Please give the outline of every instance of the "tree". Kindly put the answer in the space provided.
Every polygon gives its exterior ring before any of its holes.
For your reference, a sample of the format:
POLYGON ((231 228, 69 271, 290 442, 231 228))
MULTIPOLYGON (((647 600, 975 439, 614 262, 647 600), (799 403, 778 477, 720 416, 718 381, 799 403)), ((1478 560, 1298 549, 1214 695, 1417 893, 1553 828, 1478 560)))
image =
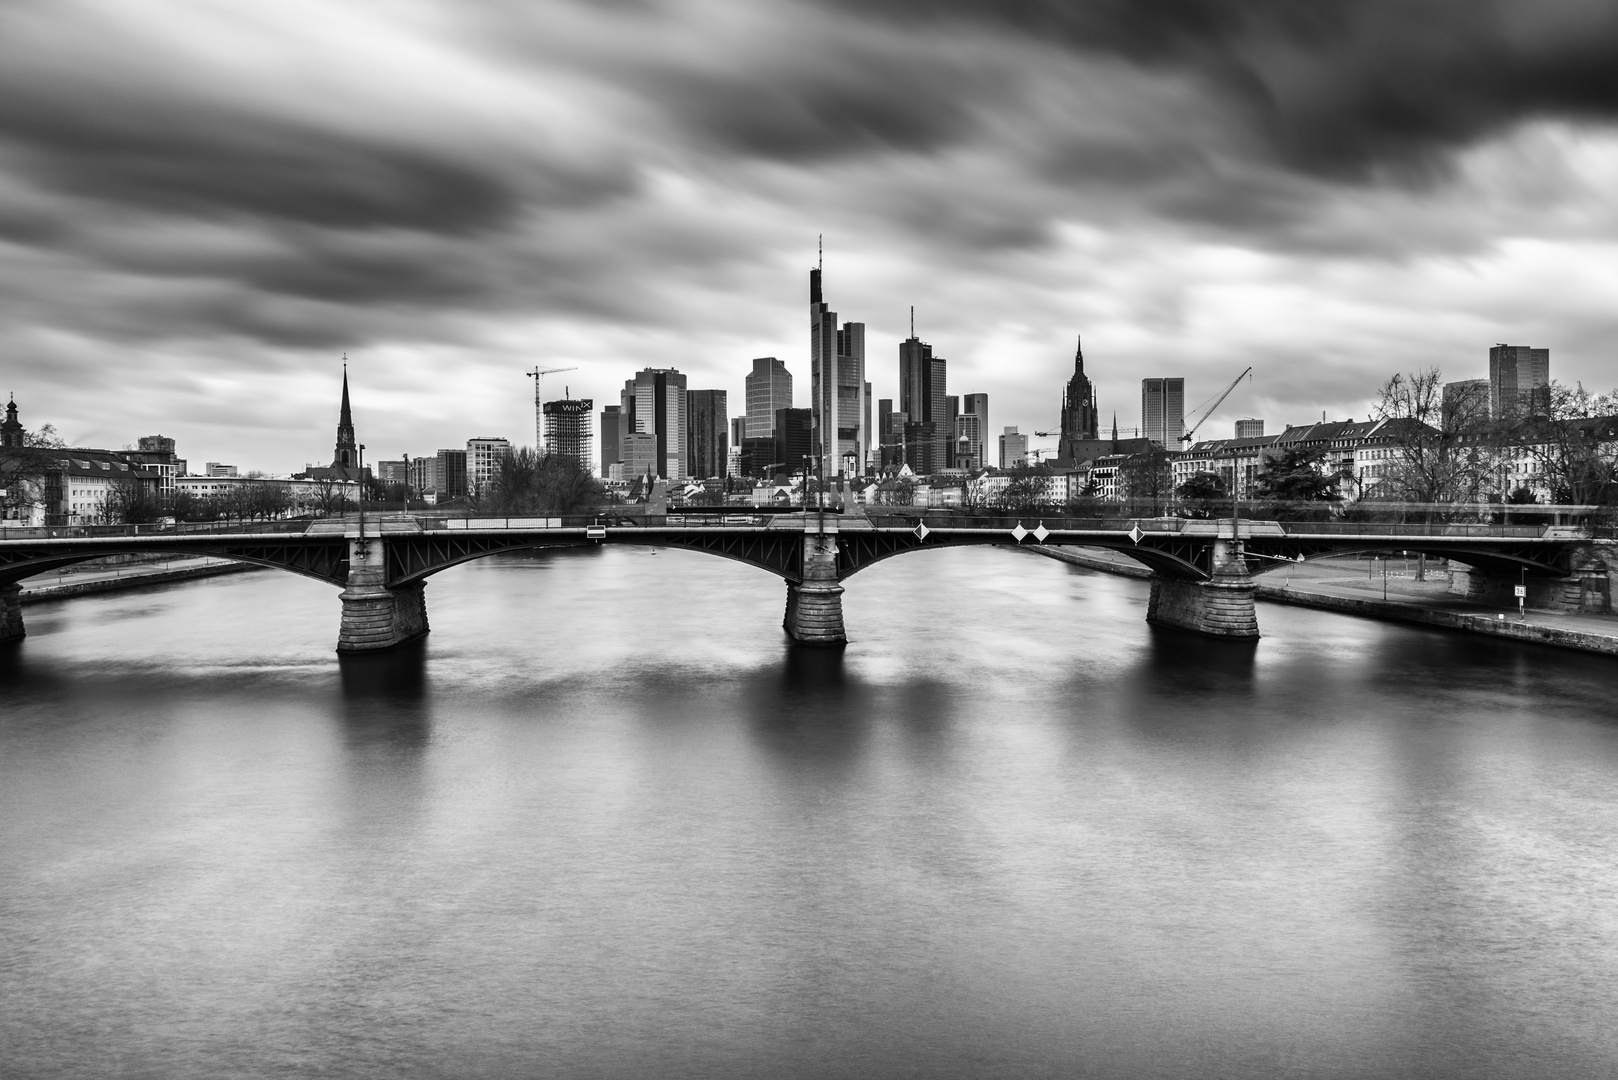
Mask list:
POLYGON ((1533 464, 1535 480, 1548 491, 1552 502, 1585 505, 1606 505, 1618 503, 1618 410, 1618 390, 1608 394, 1591 394, 1579 383, 1572 389, 1554 381, 1549 388, 1549 416, 1523 418, 1514 423, 1508 435, 1511 445, 1524 449, 1533 464))
POLYGON ((1226 482, 1222 476, 1214 472, 1200 471, 1193 474, 1175 489, 1175 494, 1187 505, 1186 514, 1197 517, 1210 517, 1216 512, 1215 505, 1229 501, 1229 494, 1226 482))
POLYGON ((1278 458, 1268 459, 1254 481, 1254 498, 1264 500, 1308 502, 1334 502, 1341 500, 1340 483, 1344 476, 1341 472, 1322 472, 1323 453, 1300 445, 1288 447, 1278 458))
POLYGON ((877 501, 880 506, 913 506, 917 486, 913 477, 899 476, 881 482, 878 488, 877 501))
POLYGON ((1476 502, 1488 473, 1489 455, 1488 391, 1471 384, 1456 384, 1447 400, 1440 370, 1435 366, 1407 374, 1394 374, 1379 390, 1372 417, 1387 422, 1379 434, 1387 440, 1388 457, 1371 491, 1379 497, 1418 503, 1476 502))
POLYGON ((1157 449, 1131 455, 1118 466, 1117 474, 1118 488, 1121 497, 1128 502, 1143 504, 1149 503, 1154 517, 1169 501, 1173 491, 1172 472, 1169 455, 1165 450, 1157 449))
POLYGON ((1007 470, 1008 482, 1000 492, 999 501, 1001 506, 1010 511, 1026 513, 1034 511, 1053 502, 1049 494, 1051 471, 1045 467, 1024 463, 1007 470))
POLYGON ((532 448, 523 447, 505 452, 480 499, 488 511, 505 516, 542 515, 561 515, 582 512, 599 505, 605 500, 605 492, 600 483, 573 456, 551 453, 537 454, 532 448))
POLYGON ((306 499, 307 503, 317 515, 326 516, 344 513, 349 503, 346 487, 339 481, 328 477, 315 480, 306 499))
POLYGON ((23 433, 23 446, 0 450, 0 490, 6 493, 0 497, 0 516, 17 516, 26 518, 28 510, 43 502, 46 475, 58 466, 60 455, 55 452, 66 446, 51 424, 46 424, 36 431, 23 433))
POLYGON ((102 503, 102 517, 106 522, 116 524, 144 524, 157 521, 162 514, 162 507, 152 488, 136 477, 126 476, 114 479, 108 492, 102 503))
POLYGON ((291 510, 293 503, 290 486, 284 482, 270 481, 251 485, 251 516, 271 520, 282 516, 291 510))

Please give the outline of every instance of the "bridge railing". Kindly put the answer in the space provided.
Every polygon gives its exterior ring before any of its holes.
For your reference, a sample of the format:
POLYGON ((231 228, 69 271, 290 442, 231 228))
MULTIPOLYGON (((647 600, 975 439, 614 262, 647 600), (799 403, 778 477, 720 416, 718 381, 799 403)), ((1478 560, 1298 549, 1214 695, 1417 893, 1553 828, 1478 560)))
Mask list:
POLYGON ((1355 522, 1283 521, 1277 523, 1289 535, 1371 536, 1376 537, 1495 537, 1533 539, 1545 536, 1551 527, 1544 525, 1504 525, 1469 523, 1423 523, 1355 522))
POLYGON ((93 525, 0 527, 0 541, 11 540, 67 539, 82 538, 254 534, 302 534, 316 522, 309 519, 236 522, 194 522, 93 525))

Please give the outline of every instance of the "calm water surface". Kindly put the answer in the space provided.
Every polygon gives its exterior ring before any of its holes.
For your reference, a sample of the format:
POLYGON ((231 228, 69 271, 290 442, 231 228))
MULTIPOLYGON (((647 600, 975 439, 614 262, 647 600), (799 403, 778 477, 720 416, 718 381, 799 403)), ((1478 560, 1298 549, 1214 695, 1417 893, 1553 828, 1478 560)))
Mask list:
POLYGON ((945 550, 886 561, 847 583, 848 650, 841 656, 790 649, 778 629, 785 589, 762 571, 696 554, 616 548, 476 562, 431 579, 429 640, 388 657, 336 659, 337 593, 316 582, 270 572, 27 608, 27 641, 0 653, 0 1074, 9 1077, 887 1077, 1588 1077, 1618 1074, 1618 662, 1266 605, 1257 647, 1215 643, 1144 625, 1145 585, 1002 549, 945 550))

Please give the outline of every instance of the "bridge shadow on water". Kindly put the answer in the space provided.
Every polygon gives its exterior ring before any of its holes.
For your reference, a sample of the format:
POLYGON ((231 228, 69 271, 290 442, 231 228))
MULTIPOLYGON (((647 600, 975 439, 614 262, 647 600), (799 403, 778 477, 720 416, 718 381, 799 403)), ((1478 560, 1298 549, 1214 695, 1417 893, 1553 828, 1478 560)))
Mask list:
POLYGON ((431 741, 431 697, 428 670, 428 639, 421 638, 394 649, 368 655, 343 654, 339 656, 339 718, 350 744, 383 745, 405 750, 421 750, 431 741))

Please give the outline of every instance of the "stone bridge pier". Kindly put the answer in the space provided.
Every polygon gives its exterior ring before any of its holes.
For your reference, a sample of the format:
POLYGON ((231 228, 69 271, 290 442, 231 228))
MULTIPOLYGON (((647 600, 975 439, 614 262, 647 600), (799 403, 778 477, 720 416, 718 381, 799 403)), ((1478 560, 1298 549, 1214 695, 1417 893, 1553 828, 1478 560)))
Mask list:
POLYGON ((1488 572, 1477 567, 1454 561, 1449 562, 1449 593, 1475 602, 1510 609, 1517 607, 1515 586, 1526 585, 1525 609, 1552 612, 1610 613, 1612 571, 1600 552, 1585 552, 1573 556, 1573 573, 1557 577, 1488 572))
POLYGON ((424 599, 424 582, 417 580, 390 589, 386 584, 386 541, 377 536, 355 537, 349 539, 349 569, 346 586, 341 594, 342 616, 337 652, 342 653, 363 653, 390 649, 429 632, 424 599))
POLYGON ((0 643, 22 639, 26 633, 23 622, 20 600, 21 585, 17 582, 0 583, 0 643))
POLYGON ((837 558, 837 523, 820 515, 819 521, 812 514, 806 523, 803 540, 801 584, 788 583, 786 608, 783 626, 788 635, 799 644, 823 647, 841 647, 847 643, 842 610, 843 587, 838 583, 837 558))
POLYGON ((1212 560, 1213 570, 1211 580, 1192 581, 1156 576, 1152 577, 1147 622, 1175 627, 1218 638, 1251 640, 1259 637, 1254 599, 1255 585, 1247 568, 1240 539, 1230 535, 1215 540, 1212 560))

